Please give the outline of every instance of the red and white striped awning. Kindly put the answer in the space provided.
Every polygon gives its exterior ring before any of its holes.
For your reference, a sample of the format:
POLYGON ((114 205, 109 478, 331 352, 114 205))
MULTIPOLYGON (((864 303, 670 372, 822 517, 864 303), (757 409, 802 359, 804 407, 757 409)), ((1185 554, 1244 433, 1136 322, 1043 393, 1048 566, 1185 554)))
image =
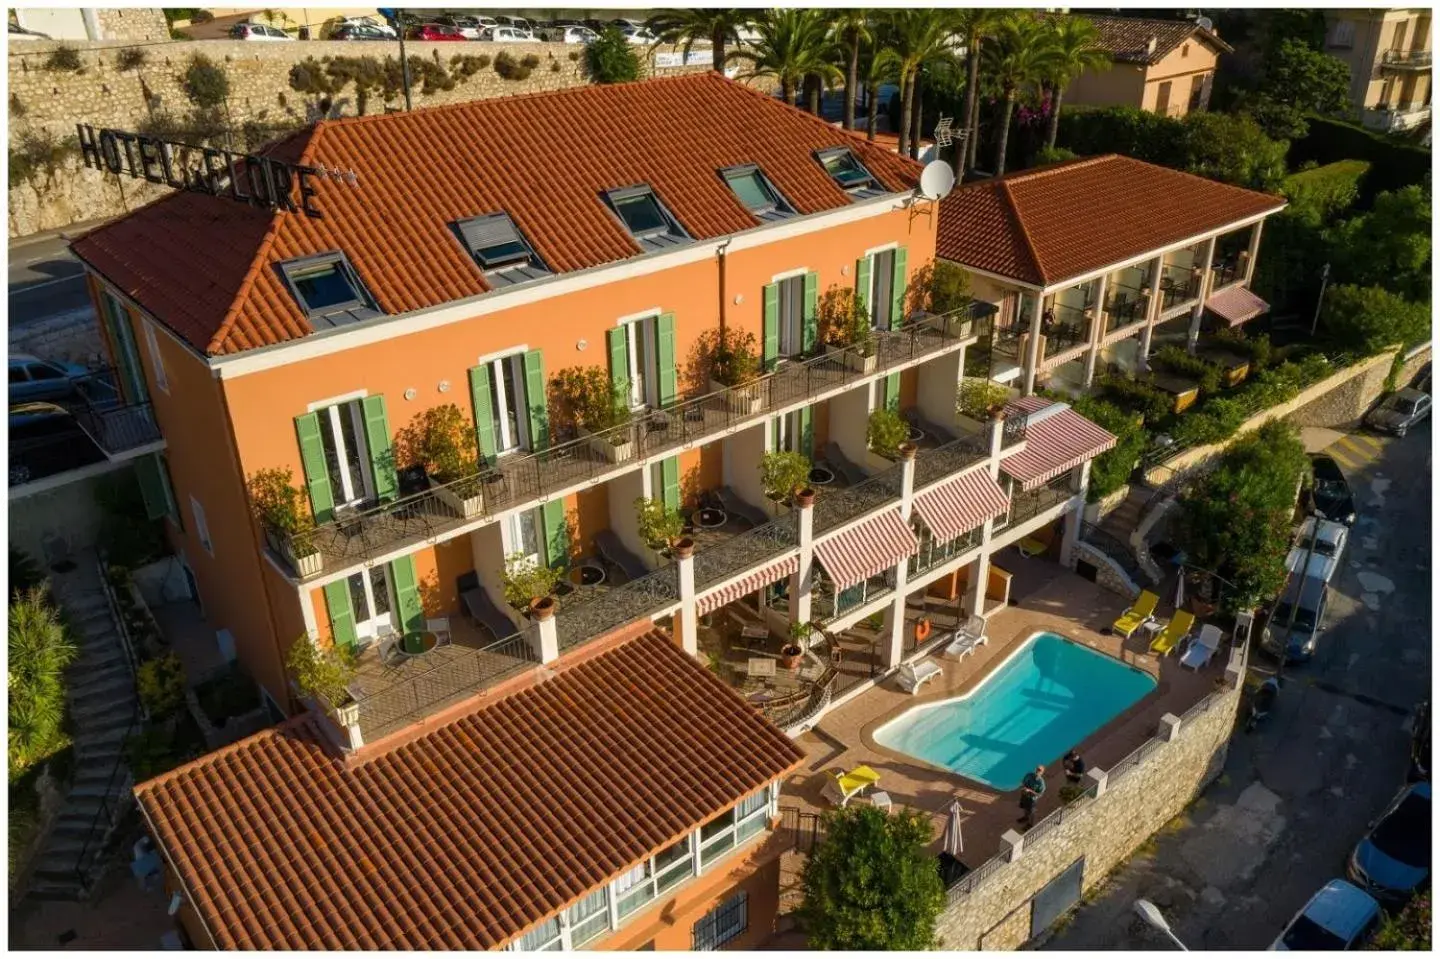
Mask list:
POLYGON ((794 574, 799 568, 799 556, 790 556, 750 574, 711 593, 698 598, 696 602, 698 615, 704 615, 745 596, 754 593, 776 581, 794 574))
POLYGON ((1206 302, 1206 309, 1227 322, 1230 327, 1235 327, 1268 311, 1270 307, 1268 303, 1243 286, 1236 285, 1228 288, 1210 297, 1206 302))
POLYGON ((918 548, 918 537, 897 511, 888 511, 823 541, 815 546, 816 556, 837 589, 847 589, 897 564, 901 559, 914 554, 918 548))
POLYGON ((917 496, 914 501, 914 506, 938 543, 949 542, 979 526, 989 519, 1005 512, 1008 507, 1008 498, 985 469, 978 469, 946 482, 917 496))
POLYGON ((1006 407, 1007 414, 1023 413, 1027 415, 1024 449, 1001 459, 1001 470, 1021 483, 1022 490, 1031 490, 1115 446, 1116 437, 1072 409, 1066 404, 1035 396, 1021 398, 1006 407))

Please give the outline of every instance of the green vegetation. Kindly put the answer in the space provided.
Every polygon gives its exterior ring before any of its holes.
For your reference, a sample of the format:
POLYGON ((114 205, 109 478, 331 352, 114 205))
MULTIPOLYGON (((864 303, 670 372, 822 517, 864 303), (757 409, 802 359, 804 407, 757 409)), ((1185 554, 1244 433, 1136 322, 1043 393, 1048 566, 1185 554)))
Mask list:
POLYGON ((682 535, 685 523, 684 518, 678 510, 669 508, 662 498, 637 497, 634 503, 637 519, 637 528, 640 535, 653 550, 659 551, 667 548, 682 535))
POLYGON ((1353 206, 1359 195, 1360 182, 1370 168, 1370 164, 1362 160, 1343 160, 1321 166, 1314 166, 1286 177, 1280 189, 1289 202, 1286 212, 1318 224, 1329 223, 1353 206))
POLYGON ((739 76, 743 79, 762 77, 773 79, 779 84, 782 98, 786 103, 797 104, 798 94, 808 78, 813 76, 827 83, 837 82, 843 74, 832 60, 838 52, 831 40, 826 12, 818 9, 776 9, 759 18, 754 25, 755 39, 744 49, 731 51, 726 57, 729 62, 743 64, 739 76))
POLYGON ((505 568, 502 574, 502 587, 507 603, 517 610, 528 610, 533 601, 552 595, 564 572, 558 567, 553 568, 522 553, 516 552, 507 556, 505 568))
POLYGON ((479 468, 474 428, 471 422, 455 403, 447 403, 424 411, 416 415, 408 425, 396 432, 393 447, 395 462, 408 466, 423 466, 428 476, 438 483, 449 483, 475 474, 479 468))
POLYGON ((932 840, 930 816, 908 809, 890 815, 865 803, 824 813, 824 836, 805 863, 802 881, 804 900, 798 912, 805 928, 808 947, 823 950, 924 950, 936 946, 935 922, 946 901, 936 858, 926 849, 932 840))
POLYGON ((726 46, 738 46, 740 42, 739 31, 748 28, 755 17, 754 11, 739 9, 709 8, 696 8, 686 9, 673 8, 660 11, 646 20, 646 27, 661 43, 681 45, 682 53, 687 59, 696 42, 709 43, 712 51, 712 70, 723 72, 727 57, 726 46))
POLYGON ((79 155, 77 138, 73 136, 62 137, 45 128, 27 128, 19 133, 15 145, 9 149, 9 185, 12 189, 24 183, 39 188, 38 182, 43 177, 45 186, 53 184, 55 175, 68 160, 79 155))
POLYGON ((1342 285, 1331 288, 1327 293, 1321 316, 1321 329, 1328 338, 1343 347, 1370 356, 1396 345, 1408 347, 1422 342, 1430 333, 1430 307, 1428 302, 1411 302, 1379 286, 1358 287, 1351 285, 1342 285))
POLYGON ((133 471, 127 470, 108 475, 96 488, 95 498, 104 515, 101 524, 100 538, 110 562, 129 569, 141 566, 170 553, 161 521, 149 519, 145 502, 137 477, 133 471))
POLYGON ((961 267, 947 260, 933 259, 912 274, 907 292, 908 309, 909 313, 925 312, 937 315, 946 315, 969 307, 972 301, 969 273, 961 267))
POLYGON ((585 65, 588 76, 594 83, 607 84, 636 81, 643 75, 641 60, 634 48, 614 26, 607 26, 585 49, 585 65))
POLYGON ((1360 206, 1367 206, 1379 193, 1427 183, 1431 172, 1431 150, 1395 137, 1370 131, 1351 121, 1313 116, 1309 118, 1309 134, 1293 143, 1289 160, 1298 169, 1310 162, 1324 164, 1344 160, 1361 160, 1371 163, 1371 169, 1362 184, 1360 206))
POLYGON ((630 412, 624 400, 629 386, 615 383, 606 369, 594 365, 570 367, 560 370, 551 377, 548 385, 551 423, 571 429, 584 429, 595 434, 630 421, 630 412))
POLYGON ((1409 901, 1399 913, 1385 917, 1377 934, 1366 947, 1372 950, 1430 952, 1432 947, 1431 890, 1427 888, 1409 901))
POLYGON ((229 79, 224 69, 204 54, 195 54, 191 58, 182 77, 182 84, 187 96, 194 105, 202 109, 222 108, 230 93, 229 79))
POLYGON ((346 704, 351 698, 346 686, 355 678, 356 664, 354 652, 348 647, 333 643, 322 649, 315 640, 308 636, 301 636, 292 645, 286 659, 286 664, 291 676, 303 694, 315 698, 332 707, 346 704))
POLYGON ((1116 436, 1116 446, 1092 460, 1087 498, 1092 502, 1102 499, 1125 485, 1150 440, 1150 433, 1144 428, 1143 417, 1103 400, 1090 397, 1082 397, 1073 401, 1072 406, 1079 413, 1116 436))
POLYGON ((896 411, 883 407, 870 412, 867 427, 867 445, 872 452, 888 459, 895 459, 899 445, 908 439, 908 426, 896 411))
POLYGON ((141 47, 125 47, 120 50, 116 59, 116 69, 122 72, 136 70, 145 65, 148 58, 148 51, 141 47))
POLYGON ((793 493, 808 486, 812 465, 809 459, 798 453, 779 450, 764 453, 761 458, 760 468, 762 487, 767 497, 776 503, 787 502, 793 493))
POLYGON ((1182 346, 1170 345, 1159 350, 1154 359, 1155 364, 1166 370, 1197 382, 1202 396, 1209 396, 1219 391, 1223 377, 1223 370, 1219 364, 1199 356, 1192 356, 1182 346))
MULTIPOLYGON (((295 537, 314 528, 307 493, 293 483, 292 469, 268 468, 251 474, 246 480, 252 513, 263 527, 295 537)), ((308 549, 296 541, 297 555, 303 555, 308 549)))
POLYGON ((855 348, 867 356, 873 351, 875 337, 865 300, 850 287, 836 284, 831 286, 821 295, 816 313, 818 334, 820 341, 834 348, 855 348))
POLYGON ((1428 187, 1410 186, 1396 191, 1378 194, 1370 210, 1337 224, 1327 235, 1336 276, 1344 282, 1360 286, 1382 286, 1413 302, 1429 302, 1431 294, 1431 195, 1428 187))
POLYGON ((26 593, 45 584, 45 575, 30 556, 12 544, 9 548, 9 559, 8 563, 10 595, 13 600, 17 595, 26 593))
POLYGON ((1009 397, 1009 389, 984 377, 967 377, 962 380, 958 393, 957 406, 958 412, 973 419, 984 421, 990 409, 1003 405, 1009 397))
POLYGON ((83 70, 83 62, 77 49, 63 44, 53 49, 44 62, 44 69, 54 72, 79 72, 83 70))
POLYGON ((140 700, 152 721, 159 719, 174 713, 184 707, 186 683, 184 669, 179 657, 172 651, 140 664, 137 674, 137 688, 140 700))
POLYGON ((9 734, 8 749, 9 779, 12 784, 27 772, 69 745, 65 727, 67 713, 64 671, 76 658, 77 651, 59 611, 52 601, 46 587, 33 588, 12 598, 9 608, 7 677, 9 734))
MULTIPOLYGON (((519 82, 528 79, 533 71, 533 65, 529 65, 513 56, 507 51, 502 51, 496 55, 493 66, 496 73, 506 80, 519 82)), ((532 59, 533 55, 524 58, 527 60, 532 59)))

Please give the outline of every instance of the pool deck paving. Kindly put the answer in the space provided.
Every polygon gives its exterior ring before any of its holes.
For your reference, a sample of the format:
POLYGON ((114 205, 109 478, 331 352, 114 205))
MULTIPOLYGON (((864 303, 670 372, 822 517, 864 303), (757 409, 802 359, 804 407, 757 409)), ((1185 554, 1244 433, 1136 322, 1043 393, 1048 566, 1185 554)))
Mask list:
MULTIPOLYGON (((974 868, 1001 850, 1000 838, 1009 828, 1020 830, 1019 790, 1001 791, 876 744, 873 731, 918 704, 953 698, 975 689, 1022 643, 1039 631, 1054 632, 1141 669, 1157 678, 1157 688, 1079 744, 1080 753, 1091 768, 1108 769, 1154 735, 1164 714, 1180 715, 1211 691, 1226 667, 1222 654, 1198 672, 1179 666, 1179 649, 1162 658, 1147 652, 1148 639, 1138 632, 1128 640, 1102 633, 1128 606, 1126 600, 1052 563, 1034 559, 1006 563, 1013 572, 1011 605, 989 615, 987 644, 958 662, 942 656, 943 646, 927 658, 943 668, 943 675, 925 684, 916 696, 904 691, 893 676, 824 716, 818 726, 797 739, 809 761, 783 784, 782 803, 816 813, 832 806, 821 794, 826 779, 833 771, 867 764, 882 776, 876 789, 886 792, 897 808, 916 809, 932 815, 937 852, 950 801, 957 797, 969 814, 964 823, 964 862, 974 868)), ((1057 755, 1046 771, 1047 790, 1035 809, 1037 822, 1057 807, 1065 778, 1057 755)), ((1162 605, 1158 615, 1168 617, 1169 609, 1162 605)))

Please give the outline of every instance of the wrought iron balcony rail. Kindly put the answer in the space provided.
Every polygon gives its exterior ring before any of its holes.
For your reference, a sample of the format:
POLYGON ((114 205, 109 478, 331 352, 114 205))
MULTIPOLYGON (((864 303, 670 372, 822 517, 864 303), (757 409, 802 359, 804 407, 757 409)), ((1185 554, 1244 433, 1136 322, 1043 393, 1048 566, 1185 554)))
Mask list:
POLYGON ((1238 257, 1224 259, 1212 264, 1212 289, 1218 289, 1229 285, 1243 278, 1243 270, 1238 257))
MULTIPOLYGON (((988 457, 988 432, 983 434, 966 436, 931 450, 920 451, 917 455, 914 480, 914 489, 918 490, 944 479, 988 457)), ((1016 416, 1009 418, 1020 421, 1023 433, 1023 417, 1016 416)))
POLYGON ((983 539, 983 524, 951 540, 943 543, 937 542, 929 534, 923 535, 918 552, 909 559, 909 573, 913 575, 928 571, 980 546, 983 539))
POLYGON ((147 402, 104 408, 98 408, 88 404, 73 411, 79 425, 107 455, 113 456, 158 442, 162 439, 162 434, 154 418, 152 405, 147 402))
POLYGON ((942 351, 986 328, 991 319, 967 309, 943 316, 925 316, 896 331, 876 331, 873 349, 846 348, 788 364, 748 384, 700 395, 666 408, 641 412, 628 422, 601 432, 572 438, 543 451, 502 459, 495 467, 460 480, 343 516, 303 534, 300 542, 287 541, 281 555, 296 557, 308 576, 370 560, 405 545, 431 540, 478 518, 492 516, 603 475, 760 420, 777 410, 819 397, 942 351), (455 503, 472 504, 464 515, 455 503))
POLYGON ((903 469, 899 462, 889 468, 853 486, 833 493, 828 491, 817 496, 814 507, 813 532, 817 537, 862 515, 880 508, 891 502, 898 502, 902 493, 903 469))
POLYGON ((1106 314, 1109 320, 1109 328, 1114 329, 1126 324, 1140 321, 1145 318, 1148 299, 1143 293, 1132 297, 1127 296, 1124 300, 1113 298, 1107 307, 1106 314))
POLYGON ((1074 494, 1070 477, 1068 473, 1035 490, 1012 495, 1010 510, 1004 520, 1004 526, 1010 527, 1028 520, 1060 503, 1070 499, 1074 494))
POLYGON ((1042 359, 1047 359, 1088 342, 1089 319, 1076 310, 1075 319, 1058 320, 1050 325, 1044 333, 1043 355, 1042 359))
POLYGON ((1162 310, 1168 310, 1188 301, 1192 301, 1198 297, 1199 287, 1199 278, 1192 268, 1166 264, 1163 268, 1161 282, 1162 310))
POLYGON ((798 524, 793 514, 769 524, 747 531, 713 547, 697 549, 694 558, 695 587, 698 593, 743 572, 760 566, 798 546, 798 524))
POLYGON ((672 562, 640 578, 616 587, 587 594, 581 600, 562 599, 556 616, 559 649, 563 652, 639 619, 651 616, 680 601, 678 569, 672 562))
POLYGON ((1393 66, 1419 68, 1432 66, 1432 51, 1416 50, 1392 50, 1384 51, 1382 64, 1393 66))

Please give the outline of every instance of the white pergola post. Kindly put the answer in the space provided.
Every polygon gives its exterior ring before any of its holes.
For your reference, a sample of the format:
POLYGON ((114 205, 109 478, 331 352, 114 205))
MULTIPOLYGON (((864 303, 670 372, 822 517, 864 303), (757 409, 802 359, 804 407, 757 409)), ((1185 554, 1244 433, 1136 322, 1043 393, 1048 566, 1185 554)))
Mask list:
POLYGON ((1085 354, 1082 386, 1088 390, 1092 384, 1103 337, 1109 324, 1105 301, 1108 284, 1108 274, 1098 278, 1097 293, 1094 306, 1094 312, 1089 331, 1090 347, 1085 354))
MULTIPOLYGON (((896 667, 903 661, 904 649, 904 638, 909 556, 900 559, 895 569, 895 588, 891 603, 886 611, 884 623, 886 645, 884 662, 887 667, 896 667)), ((908 524, 913 506, 913 499, 916 447, 909 442, 900 446, 900 461, 902 469, 901 508, 901 518, 908 524)))
POLYGON ((674 551, 677 561, 681 606, 676 615, 680 642, 684 652, 693 657, 698 656, 698 612, 696 598, 694 567, 694 542, 686 536, 675 544, 674 551))
POLYGON ((797 499, 797 511, 799 542, 799 566, 791 578, 790 595, 790 614, 792 623, 805 623, 811 620, 815 562, 813 529, 814 491, 803 491, 797 499))
POLYGON ((1044 308, 1045 294, 1041 292, 1034 296, 1034 305, 1030 319, 1026 358, 1022 378, 1024 388, 1022 393, 1027 396, 1033 394, 1036 374, 1041 355, 1040 330, 1044 308))
POLYGON ((1163 307, 1162 281, 1163 277, 1164 257, 1162 253, 1153 260, 1149 300, 1145 325, 1140 338, 1138 366, 1141 371, 1147 371, 1149 367, 1148 361, 1154 329, 1159 320, 1163 307))
POLYGON ((1212 279, 1211 271, 1217 238, 1212 236, 1207 242, 1202 260, 1197 302, 1192 311, 1190 327, 1188 332, 1187 351, 1193 353, 1198 339, 1205 303, 1208 298, 1212 279))

